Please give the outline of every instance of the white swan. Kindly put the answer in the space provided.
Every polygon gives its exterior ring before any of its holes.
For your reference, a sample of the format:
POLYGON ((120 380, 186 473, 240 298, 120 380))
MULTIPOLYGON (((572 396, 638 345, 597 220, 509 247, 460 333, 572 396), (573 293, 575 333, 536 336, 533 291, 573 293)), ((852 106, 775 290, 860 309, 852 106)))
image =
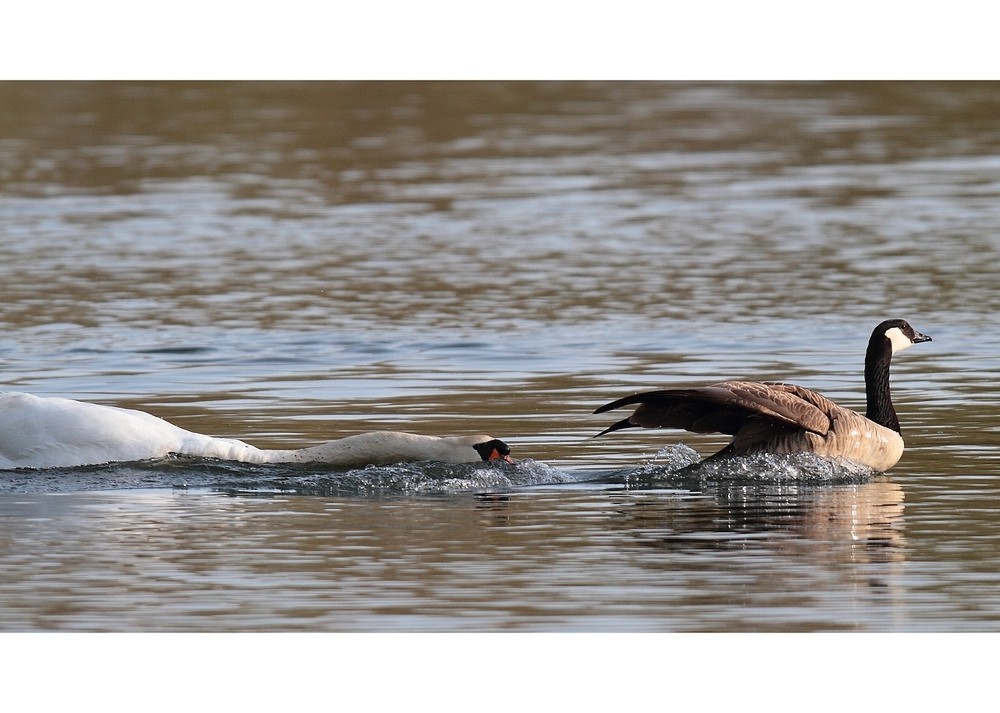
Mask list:
POLYGON ((437 437, 400 432, 381 431, 359 434, 311 447, 291 450, 260 449, 236 439, 218 438, 191 432, 142 411, 106 406, 56 397, 39 397, 28 393, 0 392, 0 469, 66 467, 154 459, 176 454, 253 463, 317 462, 346 467, 425 461, 460 463, 501 459, 511 463, 507 444, 488 435, 437 437))

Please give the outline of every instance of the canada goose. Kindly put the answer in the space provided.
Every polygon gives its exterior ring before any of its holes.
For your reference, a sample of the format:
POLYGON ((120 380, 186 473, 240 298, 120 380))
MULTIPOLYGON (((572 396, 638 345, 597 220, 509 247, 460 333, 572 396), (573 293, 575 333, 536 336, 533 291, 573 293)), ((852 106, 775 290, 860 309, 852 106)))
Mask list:
POLYGON ((672 427, 699 433, 725 433, 733 436, 731 442, 711 458, 754 454, 811 452, 821 456, 849 459, 878 471, 888 470, 900 460, 904 446, 896 413, 892 404, 889 385, 891 355, 916 343, 931 341, 930 337, 915 331, 905 320, 893 319, 878 324, 870 337, 865 360, 867 411, 865 416, 837 405, 817 392, 795 385, 773 382, 727 381, 699 388, 662 390, 640 393, 611 402, 597 409, 596 414, 635 404, 636 408, 630 416, 612 425, 598 435, 633 427, 655 428, 672 427))
POLYGON ((188 431, 143 411, 106 406, 56 397, 40 397, 25 393, 0 393, 0 468, 52 468, 153 459, 176 454, 254 463, 314 462, 349 467, 423 461, 458 463, 497 460, 512 462, 508 445, 487 435, 436 437, 409 433, 382 431, 359 434, 307 448, 288 450, 260 449, 239 440, 213 437, 188 431))

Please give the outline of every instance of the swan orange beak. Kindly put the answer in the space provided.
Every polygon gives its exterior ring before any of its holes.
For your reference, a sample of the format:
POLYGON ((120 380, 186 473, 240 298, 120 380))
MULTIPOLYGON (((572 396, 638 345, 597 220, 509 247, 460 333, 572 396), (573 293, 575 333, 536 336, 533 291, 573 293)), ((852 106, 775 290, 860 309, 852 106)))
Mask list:
POLYGON ((498 448, 494 448, 487 461, 500 460, 513 464, 514 460, 510 456, 509 454, 501 454, 498 448))

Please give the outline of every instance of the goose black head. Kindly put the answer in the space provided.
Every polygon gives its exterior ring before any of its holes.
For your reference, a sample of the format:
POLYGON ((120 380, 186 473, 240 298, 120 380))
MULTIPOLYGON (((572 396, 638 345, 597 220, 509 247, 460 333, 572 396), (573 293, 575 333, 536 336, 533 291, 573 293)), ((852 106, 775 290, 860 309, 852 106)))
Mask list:
POLYGON ((898 319, 891 319, 883 322, 877 326, 872 335, 872 339, 884 338, 889 340, 893 354, 917 343, 931 341, 931 337, 916 331, 906 320, 898 319))

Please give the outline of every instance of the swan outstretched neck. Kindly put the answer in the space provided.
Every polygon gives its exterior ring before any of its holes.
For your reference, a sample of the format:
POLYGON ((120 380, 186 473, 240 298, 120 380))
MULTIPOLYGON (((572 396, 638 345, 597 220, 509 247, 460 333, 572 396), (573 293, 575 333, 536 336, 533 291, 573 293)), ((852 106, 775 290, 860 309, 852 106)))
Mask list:
POLYGON ((507 444, 488 435, 438 437, 401 432, 381 431, 358 434, 307 448, 282 450, 262 449, 236 439, 214 437, 185 430, 146 412, 54 397, 39 397, 28 393, 0 392, 0 468, 54 468, 155 459, 174 454, 252 463, 321 463, 346 467, 425 461, 460 463, 494 460, 511 461, 507 444))

